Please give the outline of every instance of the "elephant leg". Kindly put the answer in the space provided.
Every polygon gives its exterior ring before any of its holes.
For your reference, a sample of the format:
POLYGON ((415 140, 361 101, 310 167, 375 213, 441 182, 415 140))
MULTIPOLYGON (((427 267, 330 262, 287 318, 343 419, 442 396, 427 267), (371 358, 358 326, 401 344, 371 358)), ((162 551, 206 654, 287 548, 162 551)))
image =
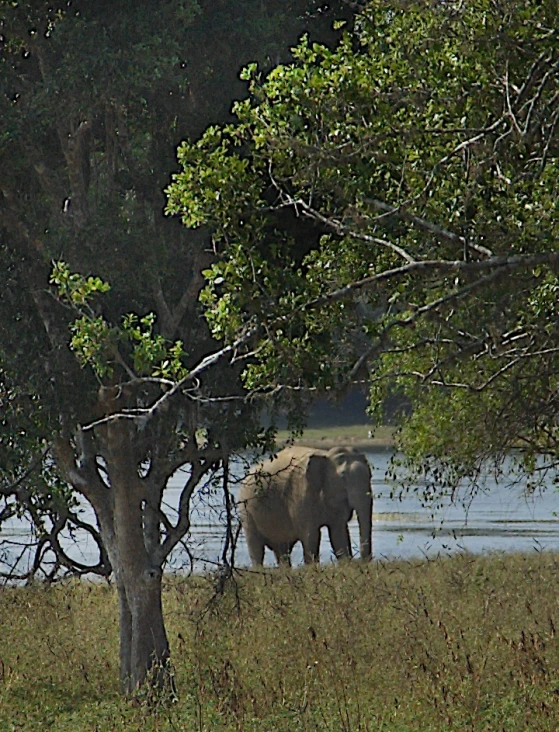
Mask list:
POLYGON ((277 562, 279 566, 291 567, 291 555, 292 545, 286 543, 282 544, 276 545, 273 549, 277 562))
POLYGON ((311 564, 319 561, 320 551, 320 541, 321 537, 320 528, 318 528, 306 531, 302 540, 303 547, 304 561, 305 564, 311 564))
POLYGON ((337 559, 346 558, 351 558, 352 554, 348 525, 345 522, 328 527, 329 534, 331 545, 337 559))
POLYGON ((244 527, 245 535, 249 554, 251 561, 254 566, 262 566, 264 561, 265 543, 263 538, 252 521, 249 517, 244 527))

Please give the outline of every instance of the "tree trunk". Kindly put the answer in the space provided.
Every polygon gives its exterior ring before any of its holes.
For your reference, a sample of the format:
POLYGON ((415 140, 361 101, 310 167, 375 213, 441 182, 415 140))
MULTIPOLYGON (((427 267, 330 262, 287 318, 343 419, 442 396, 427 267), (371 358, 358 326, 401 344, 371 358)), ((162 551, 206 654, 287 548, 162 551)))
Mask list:
POLYGON ((144 683, 148 674, 153 670, 153 682, 160 686, 164 681, 169 655, 169 648, 163 618, 161 596, 162 568, 153 565, 144 545, 141 497, 136 480, 120 480, 112 484, 115 501, 115 530, 118 556, 117 585, 119 596, 121 631, 121 678, 125 692, 133 692, 144 683))
POLYGON ((135 427, 117 418, 107 424, 103 449, 98 452, 103 455, 109 478, 108 484, 101 480, 96 466, 97 452, 90 438, 82 434, 79 442, 82 449, 78 466, 69 440, 61 437, 55 441, 57 463, 68 481, 89 500, 96 514, 100 533, 114 573, 118 592, 120 628, 120 675, 124 693, 133 693, 146 681, 158 687, 173 686, 169 670, 169 648, 162 612, 162 564, 166 553, 159 552, 158 525, 155 507, 148 508, 148 497, 154 503, 154 496, 146 494, 148 490, 157 491, 157 486, 139 476, 133 445, 135 427))
POLYGON ((169 657, 169 647, 163 619, 161 596, 161 570, 143 568, 138 576, 132 577, 117 585, 118 589, 120 614, 120 675, 124 693, 132 693, 147 681, 153 686, 161 688, 171 683, 168 665, 169 657))
POLYGON ((134 460, 129 433, 130 426, 121 423, 111 428, 112 436, 108 465, 113 501, 115 557, 111 559, 115 573, 119 599, 120 621, 120 673, 123 689, 127 694, 136 691, 146 680, 157 686, 163 686, 171 680, 168 669, 169 647, 162 613, 162 568, 147 551, 144 539, 144 489, 134 460))

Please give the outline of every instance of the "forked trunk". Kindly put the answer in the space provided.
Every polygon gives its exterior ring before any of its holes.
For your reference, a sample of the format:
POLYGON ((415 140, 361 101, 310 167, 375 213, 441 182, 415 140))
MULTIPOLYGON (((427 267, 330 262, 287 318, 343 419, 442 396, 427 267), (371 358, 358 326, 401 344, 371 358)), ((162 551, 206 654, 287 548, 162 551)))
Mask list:
POLYGON ((124 693, 132 693, 147 681, 153 686, 162 687, 171 682, 169 671, 169 647, 163 620, 161 600, 161 571, 145 570, 133 581, 119 583, 118 588, 120 615, 120 659, 121 665, 120 674, 124 693))
POLYGON ((147 681, 157 686, 163 686, 170 681, 169 668, 169 646, 164 624, 162 608, 162 568, 154 562, 146 548, 144 533, 143 508, 144 504, 143 487, 131 454, 126 448, 128 442, 122 433, 118 451, 114 451, 110 457, 109 470, 113 498, 114 532, 114 555, 111 559, 118 588, 120 624, 120 673, 123 690, 130 694, 147 681))
MULTIPOLYGON (((162 555, 160 551, 158 518, 153 507, 145 515, 149 504, 155 497, 146 493, 150 485, 138 475, 138 462, 133 447, 135 427, 124 421, 116 419, 107 423, 101 444, 103 449, 99 452, 93 436, 88 433, 79 433, 80 465, 76 462, 70 438, 59 436, 54 443, 57 464, 66 479, 89 500, 95 511, 101 536, 113 570, 118 591, 120 630, 120 674, 124 693, 132 693, 147 681, 151 684, 160 687, 167 685, 172 689, 172 678, 169 672, 169 648, 162 612, 162 555), (109 480, 101 480, 97 463, 101 451, 109 480)), ((116 413, 118 405, 105 401, 102 405, 106 414, 116 413)), ((118 390, 105 389, 110 396, 113 392, 119 394, 118 390)))

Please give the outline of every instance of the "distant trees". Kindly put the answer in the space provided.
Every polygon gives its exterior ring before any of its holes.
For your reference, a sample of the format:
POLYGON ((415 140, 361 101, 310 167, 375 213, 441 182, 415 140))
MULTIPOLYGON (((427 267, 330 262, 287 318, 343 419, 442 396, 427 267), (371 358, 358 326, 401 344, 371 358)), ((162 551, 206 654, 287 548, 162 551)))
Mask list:
POLYGON ((120 607, 122 682, 128 692, 138 687, 152 668, 155 680, 164 681, 169 650, 161 609, 161 573, 167 556, 189 530, 189 499, 198 484, 226 464, 231 450, 266 438, 251 405, 243 400, 239 364, 231 363, 233 352, 216 343, 202 317, 198 297, 204 282, 202 273, 214 259, 207 228, 191 232, 163 215, 165 188, 175 167, 175 144, 229 118, 232 96, 246 93, 237 71, 255 57, 267 68, 288 57, 288 47, 303 30, 316 28, 331 38, 329 10, 312 2, 195 2, 191 1, 95 3, 77 1, 48 3, 39 1, 0 4, 0 260, 5 279, 1 290, 0 357, 0 520, 22 513, 34 521, 38 535, 32 567, 12 566, 8 576, 24 578, 43 572, 51 579, 67 570, 115 575, 120 607), (87 531, 100 548, 97 566, 72 561, 59 541, 62 530, 87 531), (183 464, 188 468, 177 517, 166 515, 161 501, 167 479, 183 464), (95 511, 96 525, 85 525, 74 500, 79 494, 95 511))
POLYGON ((239 123, 209 128, 197 143, 184 142, 179 155, 182 168, 170 188, 169 211, 181 214, 187 227, 210 226, 219 260, 212 264, 202 296, 213 333, 230 341, 251 333, 251 358, 243 376, 247 389, 275 391, 287 385, 340 388, 358 378, 370 383, 372 408, 378 408, 387 392, 396 389, 413 400, 414 410, 400 434, 401 444, 433 490, 474 472, 485 458, 500 458, 512 446, 524 446, 525 469, 533 469, 535 454, 545 454, 553 464, 558 456, 559 363, 558 290, 559 55, 555 3, 473 0, 443 3, 372 0, 334 51, 305 40, 295 52, 296 62, 266 72, 254 64, 245 69, 252 96, 234 107, 239 123), (288 218, 313 224, 321 235, 302 242, 276 222, 288 218))

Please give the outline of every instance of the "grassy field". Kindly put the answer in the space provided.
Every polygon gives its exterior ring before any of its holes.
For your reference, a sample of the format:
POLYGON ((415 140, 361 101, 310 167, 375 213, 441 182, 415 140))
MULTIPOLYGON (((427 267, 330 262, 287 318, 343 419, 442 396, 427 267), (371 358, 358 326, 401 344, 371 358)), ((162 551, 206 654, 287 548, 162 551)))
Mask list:
MULTIPOLYGON (((371 425, 349 425, 334 427, 314 428, 305 430, 304 435, 296 440, 297 443, 316 447, 328 447, 339 444, 348 444, 357 446, 363 449, 386 448, 393 444, 394 427, 385 426, 371 427, 371 425), (371 431, 373 436, 368 437, 371 431)), ((290 438, 290 434, 286 430, 278 432, 277 441, 280 445, 290 438)))
POLYGON ((436 561, 398 562, 315 567, 294 571, 242 572, 218 595, 211 577, 167 580, 164 598, 179 697, 177 702, 156 706, 147 699, 124 700, 118 695, 117 608, 112 587, 75 583, 50 589, 2 589, 0 596, 0 730, 92 731, 123 730, 308 732, 412 732, 480 730, 518 732, 559 729, 559 667, 557 582, 559 555, 536 553, 526 556, 457 556, 436 561))

